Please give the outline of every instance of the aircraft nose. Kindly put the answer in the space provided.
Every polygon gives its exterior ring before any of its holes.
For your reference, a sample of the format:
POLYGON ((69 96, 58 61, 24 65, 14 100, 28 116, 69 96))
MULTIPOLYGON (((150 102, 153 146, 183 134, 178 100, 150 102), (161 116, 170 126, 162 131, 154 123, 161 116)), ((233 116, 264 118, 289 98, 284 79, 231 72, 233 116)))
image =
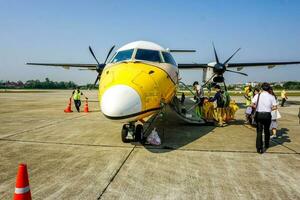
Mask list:
POLYGON ((122 117, 141 112, 142 110, 142 104, 140 96, 135 89, 125 85, 116 85, 107 89, 102 96, 101 101, 101 110, 104 115, 111 118, 122 117))

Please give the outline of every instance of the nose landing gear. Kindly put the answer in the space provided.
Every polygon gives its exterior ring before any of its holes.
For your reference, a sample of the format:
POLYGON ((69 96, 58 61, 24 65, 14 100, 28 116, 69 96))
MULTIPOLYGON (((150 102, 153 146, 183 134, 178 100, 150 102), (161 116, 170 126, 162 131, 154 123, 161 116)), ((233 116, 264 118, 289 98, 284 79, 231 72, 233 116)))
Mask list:
POLYGON ((131 123, 123 125, 121 133, 121 138, 124 143, 128 143, 133 141, 138 142, 140 142, 142 140, 143 136, 143 125, 139 124, 136 127, 134 122, 131 123))

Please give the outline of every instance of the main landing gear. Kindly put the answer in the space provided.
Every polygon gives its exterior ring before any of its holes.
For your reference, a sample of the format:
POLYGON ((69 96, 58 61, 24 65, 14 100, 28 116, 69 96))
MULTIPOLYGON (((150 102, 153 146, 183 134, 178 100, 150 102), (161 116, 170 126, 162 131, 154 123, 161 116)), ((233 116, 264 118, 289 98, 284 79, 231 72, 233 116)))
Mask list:
POLYGON ((135 127, 135 122, 132 122, 128 124, 124 124, 122 128, 121 134, 121 138, 124 143, 128 143, 133 141, 138 142, 140 142, 142 140, 143 136, 143 125, 139 124, 136 126, 135 127))

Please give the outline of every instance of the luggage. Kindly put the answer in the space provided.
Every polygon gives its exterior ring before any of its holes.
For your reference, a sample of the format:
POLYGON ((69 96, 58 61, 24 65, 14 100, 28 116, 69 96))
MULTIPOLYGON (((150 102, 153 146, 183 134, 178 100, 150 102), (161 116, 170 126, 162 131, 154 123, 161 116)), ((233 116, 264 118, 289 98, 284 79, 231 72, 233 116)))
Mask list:
POLYGON ((147 142, 153 145, 161 145, 161 140, 156 130, 156 129, 155 127, 147 138, 147 142))
POLYGON ((250 115, 252 114, 252 110, 253 110, 251 106, 250 106, 246 108, 245 114, 250 115))

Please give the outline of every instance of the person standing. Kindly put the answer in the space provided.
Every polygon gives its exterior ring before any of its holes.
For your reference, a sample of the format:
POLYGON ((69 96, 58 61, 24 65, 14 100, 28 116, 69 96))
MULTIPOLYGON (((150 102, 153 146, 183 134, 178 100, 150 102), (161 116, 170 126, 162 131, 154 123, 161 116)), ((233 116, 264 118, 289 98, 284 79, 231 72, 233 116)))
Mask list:
MULTIPOLYGON (((256 110, 252 108, 252 111, 250 119, 251 117, 251 125, 256 125, 255 116, 254 117, 255 111, 256 110)), ((253 96, 254 96, 260 93, 260 89, 258 88, 254 88, 254 90, 253 94, 254 92, 253 96)), ((252 101, 251 102, 252 104, 252 101)))
POLYGON ((246 122, 244 123, 248 123, 250 124, 252 123, 251 112, 252 114, 252 109, 251 105, 253 97, 254 96, 252 90, 251 86, 250 85, 247 89, 247 91, 245 93, 244 97, 246 98, 246 102, 245 104, 247 108, 246 107, 245 116, 246 122))
POLYGON ((221 89, 222 88, 218 85, 215 85, 214 87, 216 91, 216 93, 214 97, 209 99, 209 102, 213 102, 216 101, 217 103, 217 115, 218 125, 221 127, 225 126, 224 125, 224 120, 223 122, 225 112, 224 109, 224 105, 225 103, 223 99, 223 95, 221 89))
POLYGON ((281 103, 281 107, 284 107, 284 105, 286 101, 288 98, 285 90, 283 89, 281 92, 281 99, 282 99, 281 103))
POLYGON ((200 99, 204 97, 204 92, 202 87, 201 86, 198 82, 199 81, 195 81, 193 84, 194 89, 196 93, 196 97, 200 99))
POLYGON ((203 111, 203 107, 204 93, 203 89, 199 83, 197 82, 199 81, 195 81, 193 84, 194 89, 196 93, 195 95, 195 99, 198 103, 198 104, 195 109, 196 114, 198 118, 202 118, 203 111))
POLYGON ((256 94, 252 100, 253 107, 254 107, 256 112, 255 115, 257 125, 256 129, 257 133, 256 142, 256 146, 257 152, 261 154, 264 152, 263 148, 262 133, 264 130, 264 135, 265 149, 269 148, 270 134, 270 130, 269 130, 271 122, 271 111, 277 109, 277 105, 276 102, 275 97, 268 92, 271 88, 271 86, 267 83, 263 83, 262 86, 262 92, 258 94, 256 94))
POLYGON ((85 96, 85 99, 89 99, 80 91, 79 87, 75 87, 77 88, 72 92, 71 99, 73 96, 74 104, 75 106, 77 111, 80 112, 81 100, 81 95, 85 96))
POLYGON ((245 88, 245 92, 244 96, 246 100, 245 105, 247 107, 248 107, 252 104, 251 103, 253 97, 253 93, 251 85, 250 85, 245 88))
MULTIPOLYGON (((277 132, 278 122, 277 118, 278 119, 281 117, 277 107, 277 109, 276 110, 272 110, 271 114, 272 120, 271 118, 270 130, 272 134, 271 134, 270 138, 276 138, 277 136, 277 132)), ((269 92, 270 94, 274 96, 276 101, 276 105, 278 105, 279 104, 277 98, 277 97, 274 92, 272 88, 271 88, 269 92)))

